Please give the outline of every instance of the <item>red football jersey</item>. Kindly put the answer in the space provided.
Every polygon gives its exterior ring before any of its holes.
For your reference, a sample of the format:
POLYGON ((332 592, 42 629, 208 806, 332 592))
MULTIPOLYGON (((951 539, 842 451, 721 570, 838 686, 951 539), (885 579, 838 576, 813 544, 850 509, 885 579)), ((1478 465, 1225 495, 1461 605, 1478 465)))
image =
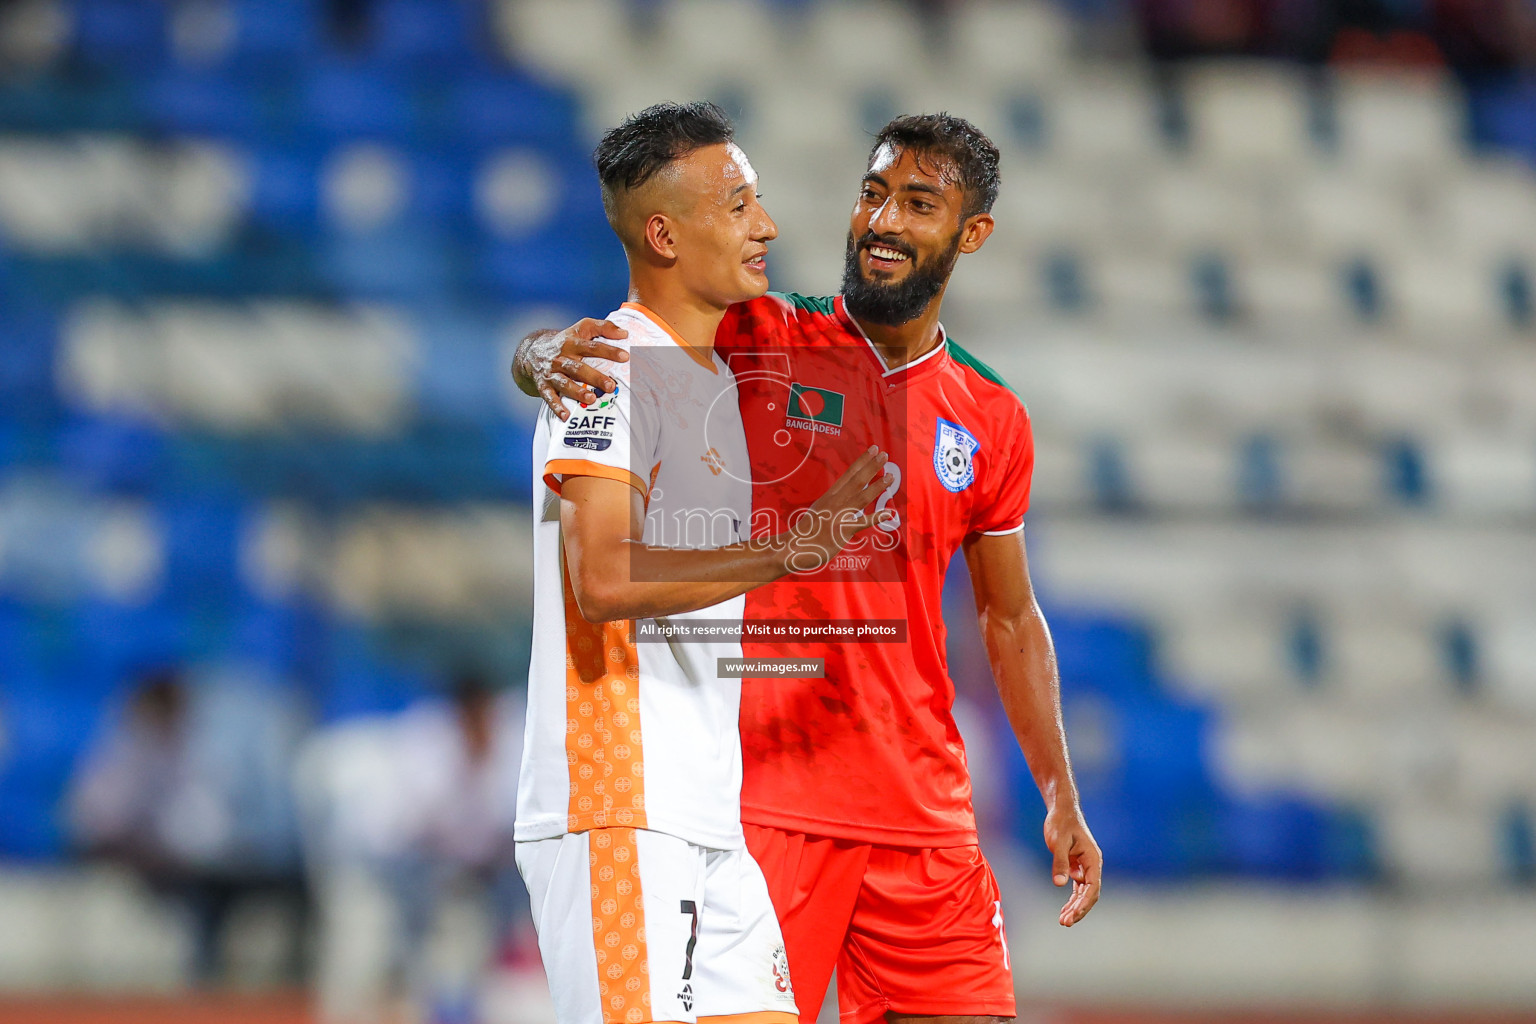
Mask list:
POLYGON ((717 335, 716 349, 735 373, 753 471, 753 534, 781 531, 872 443, 890 454, 894 480, 877 505, 897 513, 893 529, 867 530, 827 568, 813 574, 790 576, 747 593, 746 628, 765 620, 892 624, 905 627, 900 642, 742 639, 745 657, 824 657, 825 678, 744 680, 740 716, 743 757, 742 819, 753 824, 874 843, 930 847, 973 844, 977 839, 964 748, 951 713, 955 689, 947 671, 941 597, 947 567, 964 538, 975 533, 1005 534, 1023 528, 1035 454, 1026 407, 994 372, 947 339, 915 361, 891 369, 846 311, 841 299, 772 294, 731 308, 717 335))

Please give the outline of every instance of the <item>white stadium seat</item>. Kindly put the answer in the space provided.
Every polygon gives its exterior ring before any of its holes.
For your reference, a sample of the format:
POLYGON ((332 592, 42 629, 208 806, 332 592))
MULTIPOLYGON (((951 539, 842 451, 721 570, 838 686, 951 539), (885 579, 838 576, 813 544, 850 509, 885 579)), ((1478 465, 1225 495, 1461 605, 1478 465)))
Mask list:
POLYGON ((1501 865, 1496 810, 1486 806, 1468 806, 1464 803, 1420 799, 1391 804, 1378 812, 1383 860, 1388 870, 1399 882, 1422 887, 1461 888, 1492 884, 1500 874, 1501 865))
POLYGON ((1046 95, 1046 142, 1053 158, 1094 169, 1116 161, 1143 165, 1162 157, 1164 149, 1159 132, 1158 104, 1147 80, 1124 71, 1095 68, 1056 80, 1046 95))
POLYGON ((967 77, 982 88, 1032 83, 1059 74, 1069 55, 1071 28, 1069 20, 1051 3, 1034 0, 971 0, 958 6, 951 29, 952 49, 952 70, 967 77))
POLYGON ((764 0, 667 0, 659 8, 655 47, 669 62, 690 67, 704 77, 737 81, 754 87, 758 85, 761 66, 783 58, 787 14, 775 5, 764 0), (743 59, 742 45, 751 45, 752 59, 743 59))
POLYGON ((1272 221, 1261 193, 1238 178, 1210 173, 1188 165, 1180 165, 1147 176, 1147 189, 1150 209, 1158 235, 1169 251, 1181 254, 1212 250, 1229 254, 1262 250, 1274 235, 1272 221))
POLYGON ((1430 478, 1438 506, 1454 515, 1499 520, 1527 520, 1536 514, 1536 437, 1524 434, 1485 434, 1459 433, 1432 437, 1427 442, 1430 478))
POLYGON ((1269 607, 1212 611, 1172 607, 1159 616, 1158 649, 1174 686, 1187 693, 1217 698, 1234 706, 1263 705, 1295 698, 1301 692, 1286 644, 1287 614, 1283 608, 1269 607))
POLYGON ((1328 617, 1326 679, 1330 692, 1362 709, 1426 708, 1447 702, 1453 693, 1433 622, 1409 612, 1390 613, 1389 606, 1377 606, 1369 610, 1341 607, 1328 617))
POLYGON ((1252 62, 1200 66, 1186 77, 1184 89, 1195 151, 1203 158, 1222 167, 1276 169, 1300 163, 1311 156, 1310 125, 1310 102, 1302 70, 1288 65, 1252 62))
POLYGON ((1487 259, 1473 259, 1444 252, 1405 251, 1378 258, 1391 315, 1407 330, 1453 349, 1484 343, 1507 331, 1508 320, 1500 295, 1496 267, 1487 259))
POLYGON ((1492 258, 1536 255, 1536 173, 1523 161, 1487 159, 1477 162, 1458 173, 1437 181, 1434 194, 1440 208, 1445 236, 1459 256, 1483 266, 1492 258))
POLYGON ((636 32, 625 0, 498 0, 495 7, 495 22, 501 47, 516 62, 578 83, 609 82, 633 73, 639 65, 636 32))
POLYGON ((1352 513, 1381 508, 1384 498, 1384 478, 1380 454, 1367 446, 1313 434, 1285 438, 1281 451, 1282 485, 1286 504, 1305 511, 1332 513, 1352 513))
MULTIPOLYGON (((1527 717, 1536 716, 1536 631, 1531 628, 1532 614, 1536 607, 1536 599, 1528 591, 1523 602, 1503 607, 1483 617, 1480 622, 1481 650, 1489 695, 1496 702, 1527 717)), ((1529 553, 1512 553, 1511 558, 1529 553)))
POLYGON ((1229 437, 1205 432, 1196 433, 1147 429, 1128 440, 1127 451, 1133 491, 1150 508, 1159 512, 1220 514, 1233 512, 1238 504, 1239 452, 1229 437))
POLYGON ((1295 198, 1299 240, 1308 254, 1325 263, 1361 254, 1419 246, 1425 241, 1423 226, 1415 221, 1406 195, 1395 185, 1374 183, 1356 176, 1334 173, 1309 173, 1297 176, 1295 198))
POLYGON ((911 7, 868 0, 847 0, 810 5, 799 31, 790 33, 787 51, 790 67, 804 85, 817 85, 822 80, 868 89, 880 89, 884 80, 923 71, 936 56, 935 40, 931 38, 911 7))
POLYGON ((1378 71, 1339 74, 1336 80, 1336 110, 1341 156, 1350 164, 1378 174, 1398 174, 1414 168, 1454 165, 1461 155, 1464 128, 1461 102, 1447 81, 1439 76, 1378 71))

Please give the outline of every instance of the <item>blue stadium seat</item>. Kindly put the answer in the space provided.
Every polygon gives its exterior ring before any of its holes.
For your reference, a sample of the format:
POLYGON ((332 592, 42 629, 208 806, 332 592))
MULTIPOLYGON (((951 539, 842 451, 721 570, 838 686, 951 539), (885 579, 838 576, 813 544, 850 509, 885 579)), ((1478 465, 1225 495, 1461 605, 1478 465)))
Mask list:
POLYGON ((1279 797, 1266 800, 1230 801, 1222 809, 1219 841, 1227 859, 1224 867, 1240 875, 1300 880, 1326 877, 1328 865, 1326 855, 1327 816, 1323 810, 1301 799, 1279 797))
POLYGON ((533 459, 530 441, 538 408, 530 398, 526 404, 527 413, 495 428, 497 438, 494 445, 494 455, 497 474, 511 497, 522 502, 531 502, 533 493, 533 459))
POLYGON ((256 135, 263 125, 261 99, 249 81, 237 75, 166 70, 154 78, 145 86, 141 99, 147 125, 160 132, 242 139, 256 135))
POLYGON ((510 303, 556 302, 580 309, 612 308, 615 299, 624 293, 627 271, 613 244, 597 245, 579 238, 552 238, 513 243, 488 243, 480 249, 475 283, 495 297, 510 303))
POLYGON ((444 65, 462 64, 476 52, 475 40, 487 34, 488 26, 481 24, 485 14, 483 5, 462 0, 381 0, 373 6, 371 31, 373 50, 383 60, 444 65))
POLYGON ((1150 692, 1154 687, 1152 668, 1153 650, 1151 636, 1144 624, 1130 619, 1052 608, 1048 615, 1064 685, 1087 688, 1106 695, 1124 695, 1150 692))
POLYGON ((318 227, 319 199, 319 156, 310 150, 261 150, 254 156, 250 214, 253 225, 279 233, 301 235, 312 235, 318 227))
POLYGON ((317 266, 324 281, 345 294, 375 298, 410 298, 429 301, 445 294, 451 282, 451 267, 444 238, 430 233, 407 230, 398 230, 377 234, 332 237, 325 240, 317 256, 317 266))
POLYGON ((103 490, 145 492, 163 482, 165 469, 163 436, 140 420, 111 416, 81 416, 68 421, 60 428, 57 438, 58 466, 72 481, 93 491, 103 490))
POLYGON ((45 310, 30 307, 24 301, 7 304, 4 316, 0 318, 0 412, 11 415, 33 415, 52 410, 56 405, 54 389, 54 363, 57 329, 55 315, 45 310))
POLYGON ((401 138, 411 135, 417 128, 416 100, 399 77, 374 67, 347 63, 331 63, 309 72, 301 88, 300 103, 300 122, 306 130, 321 138, 401 138))
POLYGON ((378 640, 359 626, 340 626, 333 631, 327 669, 318 697, 320 721, 329 722, 371 714, 385 714, 401 711, 430 690, 426 675, 410 666, 388 657, 380 650, 378 640))
POLYGON ((478 74, 461 79, 449 92, 444 117, 445 124, 465 143, 478 147, 493 147, 513 144, 546 147, 567 147, 579 134, 576 99, 568 92, 554 88, 513 72, 498 75, 478 74))
POLYGON ((492 421, 505 409, 506 379, 500 374, 501 346, 493 324, 483 318, 459 313, 444 312, 423 317, 418 321, 422 346, 422 358, 417 375, 417 407, 423 415, 447 420, 492 421))
POLYGON ((77 665, 101 696, 129 685, 134 677, 148 670, 181 663, 186 659, 190 629, 188 617, 174 606, 160 603, 140 607, 120 605, 104 601, 88 600, 75 607, 71 624, 80 640, 77 665))
POLYGON ((205 492, 195 496, 179 497, 165 501, 159 507, 165 533, 166 563, 165 590, 200 602, 236 593, 242 510, 237 503, 210 496, 205 492))
POLYGON ((1496 78, 1496 84, 1474 86, 1471 96, 1471 125, 1475 140, 1481 145, 1509 150, 1536 164, 1536 77, 1527 77, 1512 82, 1496 78))
POLYGON ((75 7, 75 48, 81 59, 89 63, 134 71, 157 67, 166 61, 168 42, 167 5, 136 0, 77 0, 75 7))
POLYGON ((324 45, 323 21, 325 16, 323 0, 230 0, 229 11, 235 25, 228 59, 237 64, 256 65, 297 65, 319 55, 324 45))

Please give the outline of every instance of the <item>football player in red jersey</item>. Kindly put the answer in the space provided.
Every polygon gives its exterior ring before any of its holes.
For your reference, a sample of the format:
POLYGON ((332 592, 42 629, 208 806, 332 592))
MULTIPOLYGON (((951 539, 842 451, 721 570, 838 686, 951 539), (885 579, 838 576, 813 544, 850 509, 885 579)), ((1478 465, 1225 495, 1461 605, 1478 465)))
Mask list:
MULTIPOLYGON (((743 823, 781 921, 803 1022, 814 1020, 835 966, 844 1024, 889 1019, 983 1020, 1015 1016, 1013 985, 997 884, 978 848, 964 751, 951 712, 954 690, 945 662, 940 594, 952 554, 963 551, 970 571, 981 630, 1007 715, 1046 805, 1044 829, 1055 885, 1073 885, 1059 922, 1070 927, 1088 913, 1099 897, 1103 858, 1082 814, 1067 752, 1054 651, 1030 582, 1022 528, 1034 463, 1027 409, 999 376, 948 338, 938 319, 944 291, 960 255, 978 250, 993 230, 991 208, 999 186, 997 147, 964 119, 941 114, 898 117, 878 134, 852 212, 842 293, 823 299, 773 293, 730 309, 715 342, 737 373, 752 465, 754 514, 805 507, 840 454, 880 441, 898 475, 880 505, 896 512, 893 531, 859 560, 760 588, 749 599, 746 618, 905 622, 899 642, 743 643, 744 654, 823 657, 825 678, 745 681, 742 697, 743 823), (779 372, 750 372, 771 362, 779 372)), ((581 360, 620 357, 600 339, 620 337, 613 325, 587 319, 562 332, 537 332, 523 341, 513 364, 519 386, 558 408, 561 394, 586 402, 612 383, 581 360)))

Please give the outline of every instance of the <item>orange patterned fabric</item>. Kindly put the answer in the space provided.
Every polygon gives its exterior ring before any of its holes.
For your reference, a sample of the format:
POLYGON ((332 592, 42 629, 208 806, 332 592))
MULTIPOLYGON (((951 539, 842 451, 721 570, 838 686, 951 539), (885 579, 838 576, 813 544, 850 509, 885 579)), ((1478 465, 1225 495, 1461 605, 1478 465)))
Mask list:
POLYGON ((604 1024, 641 1024, 652 1020, 650 986, 641 885, 637 829, 631 828, 596 829, 589 834, 593 935, 604 1024))
POLYGON ((646 828, 640 704, 639 662, 632 619, 596 624, 584 620, 576 603, 568 573, 563 570, 567 658, 566 749, 569 772, 568 830, 572 832, 616 826, 646 828))

